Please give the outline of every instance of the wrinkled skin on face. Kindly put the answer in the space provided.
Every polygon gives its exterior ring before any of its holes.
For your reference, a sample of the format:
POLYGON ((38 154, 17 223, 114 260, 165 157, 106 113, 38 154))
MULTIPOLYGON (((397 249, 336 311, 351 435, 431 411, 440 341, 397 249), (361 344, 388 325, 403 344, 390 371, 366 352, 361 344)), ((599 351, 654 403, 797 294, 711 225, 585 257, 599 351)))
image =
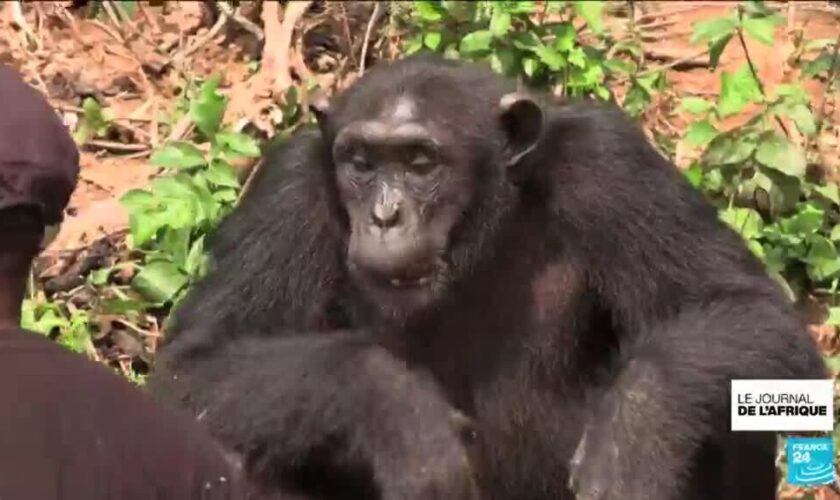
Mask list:
MULTIPOLYGON (((498 195, 499 186, 507 183, 506 170, 534 148, 542 132, 542 114, 537 104, 521 94, 498 94, 492 107, 469 102, 460 113, 472 120, 471 127, 451 117, 460 110, 443 108, 431 109, 423 104, 423 96, 404 90, 383 95, 376 106, 352 113, 342 109, 333 120, 329 104, 322 101, 312 106, 330 149, 339 200, 349 219, 349 236, 346 256, 348 270, 355 283, 375 303, 404 312, 411 312, 428 306, 441 298, 458 277, 452 261, 457 259, 452 240, 468 240, 470 217, 480 211, 481 203, 498 195), (483 109, 483 116, 479 116, 468 109, 483 109)), ((480 215, 486 222, 487 214, 480 215)))
POLYGON ((332 149, 336 179, 341 201, 349 214, 351 232, 347 252, 348 268, 361 287, 381 300, 395 299, 407 305, 423 305, 432 300, 435 290, 445 282, 445 258, 451 229, 457 224, 475 195, 473 172, 445 129, 432 127, 415 113, 415 104, 410 97, 400 97, 383 115, 373 120, 351 122, 337 136, 332 149))

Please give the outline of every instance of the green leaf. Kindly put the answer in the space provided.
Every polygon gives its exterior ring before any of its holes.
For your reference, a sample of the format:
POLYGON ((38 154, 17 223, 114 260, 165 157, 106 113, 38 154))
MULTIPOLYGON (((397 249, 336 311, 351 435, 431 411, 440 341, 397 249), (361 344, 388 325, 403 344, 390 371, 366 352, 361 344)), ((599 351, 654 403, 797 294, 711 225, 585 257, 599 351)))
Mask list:
POLYGON ((581 68, 586 68, 588 63, 586 55, 582 49, 577 46, 569 51, 568 56, 568 61, 574 66, 581 68))
POLYGON ((774 91, 776 98, 782 97, 791 98, 794 100, 804 104, 810 102, 810 97, 801 84, 780 84, 775 86, 774 91))
POLYGON ((770 46, 774 45, 774 35, 776 23, 776 19, 771 16, 766 17, 747 17, 742 20, 743 27, 747 34, 760 43, 770 46))
POLYGON ((159 231, 168 225, 169 218, 165 210, 148 211, 129 213, 129 227, 132 238, 132 247, 140 247, 153 240, 159 231))
POLYGON ((185 268, 188 274, 193 277, 198 277, 203 273, 206 263, 207 257, 204 251, 204 236, 200 236, 193 244, 186 259, 186 264, 185 268))
POLYGON ((811 203, 807 203, 800 206, 799 211, 792 216, 780 221, 780 226, 783 231, 790 234, 804 236, 808 236, 817 232, 821 229, 824 219, 824 211, 811 203))
POLYGON ((840 225, 835 225, 832 229, 832 230, 830 234, 830 238, 831 240, 836 242, 840 242, 840 225))
POLYGON ((734 35, 730 34, 717 39, 709 43, 709 66, 712 71, 716 70, 723 52, 734 35))
POLYGON ((627 61, 620 59, 611 59, 607 61, 606 60, 605 65, 611 73, 622 73, 628 75, 632 74, 638 69, 635 63, 631 61, 627 61))
POLYGON ((526 31, 522 32, 516 33, 511 37, 511 42, 515 48, 525 51, 534 51, 543 45, 542 40, 532 31, 526 31))
POLYGON ((702 114, 714 109, 714 103, 702 98, 694 97, 686 97, 681 100, 680 108, 692 114, 702 114))
POLYGON ((836 183, 831 183, 826 185, 820 186, 814 186, 814 191, 823 197, 837 205, 840 205, 840 188, 836 183))
POLYGON ((28 300, 23 302, 22 311, 22 319, 21 324, 22 328, 40 333, 48 336, 55 329, 63 329, 68 323, 55 304, 47 304, 39 306, 28 300))
POLYGON ((424 41, 422 35, 418 35, 409 38, 404 41, 403 50, 406 55, 410 55, 415 53, 419 51, 424 47, 424 41))
POLYGON ((463 22, 474 21, 477 8, 477 2, 464 0, 443 0, 441 4, 447 14, 452 18, 459 22, 463 22))
POLYGON ((810 247, 807 256, 807 271, 809 276, 813 281, 818 282, 826 281, 840 274, 840 257, 837 252, 836 248, 832 242, 822 236, 815 234, 809 238, 810 247))
POLYGON ((423 39, 423 44, 427 47, 432 50, 437 50, 440 46, 442 38, 442 33, 434 31, 426 34, 423 39))
POLYGON ((762 95, 757 82, 753 76, 747 64, 743 64, 739 70, 732 74, 723 71, 721 78, 721 91, 718 104, 718 111, 721 117, 725 117, 731 115, 739 113, 744 107, 748 103, 761 101, 762 95))
POLYGON ((151 192, 141 189, 132 189, 123 194, 119 201, 122 206, 129 212, 134 212, 150 208, 156 206, 157 203, 154 196, 151 192))
POLYGON ((490 50, 493 36, 489 30, 480 30, 468 34, 461 40, 460 47, 460 51, 463 53, 471 54, 490 50))
POLYGON ((741 135, 721 134, 714 138, 709 145, 704 155, 707 162, 712 166, 735 164, 740 164, 749 158, 756 149, 756 139, 751 135, 741 135))
POLYGON ((216 144, 224 149, 228 152, 232 153, 238 156, 253 157, 259 157, 261 153, 258 143, 254 138, 246 134, 231 132, 219 132, 215 138, 216 144))
POLYGON ((689 183, 695 188, 699 188, 702 184, 703 178, 703 169, 699 164, 695 164, 690 167, 684 171, 684 174, 689 183))
POLYGON ((533 76, 537 69, 539 64, 538 61, 530 57, 523 57, 522 62, 523 72, 529 77, 533 76))
POLYGON ((695 146, 700 146, 705 145, 712 141, 717 136, 718 132, 716 128, 707 120, 704 120, 692 123, 689 127, 685 135, 685 140, 689 143, 695 146))
POLYGON ((802 75, 806 78, 812 78, 818 75, 824 75, 828 73, 832 65, 833 55, 827 51, 825 51, 813 59, 805 62, 803 66, 802 75))
MULTIPOLYGON (((836 326, 840 326, 840 307, 830 307, 828 316, 824 324, 829 325, 836 326)), ((840 359, 840 357, 837 358, 840 359)))
MULTIPOLYGON (((827 367, 831 372, 836 374, 840 369, 840 355, 830 357, 826 356, 823 358, 825 363, 827 367)), ((837 326, 830 323, 825 323, 828 325, 837 326)), ((835 435, 835 444, 838 439, 835 435)))
POLYGON ((500 9, 494 9, 490 24, 489 29, 493 36, 500 38, 506 35, 510 31, 512 20, 511 14, 500 9))
POLYGON ((737 21, 730 17, 721 17, 695 23, 692 36, 690 42, 693 44, 700 42, 719 40, 726 37, 731 37, 734 33, 737 26, 737 21))
POLYGON ((415 0, 414 7, 416 13, 423 21, 438 21, 442 19, 446 12, 440 2, 436 1, 415 0))
POLYGON ((227 102, 227 98, 217 93, 217 89, 221 80, 221 76, 217 75, 203 82, 200 88, 197 97, 189 103, 189 114, 191 119, 202 133, 209 138, 213 138, 218 130, 222 120, 227 102))
POLYGON ((227 161, 220 159, 214 159, 205 173, 208 181, 217 186, 236 188, 240 186, 239 180, 235 170, 227 161))
POLYGON ((206 165, 206 160, 203 153, 193 145, 187 142, 179 141, 167 143, 152 154, 150 158, 150 163, 156 166, 165 168, 182 169, 188 169, 206 165))
POLYGON ((759 237, 764 226, 763 221, 759 213, 753 209, 747 208, 733 207, 720 212, 721 219, 740 234, 747 240, 759 237))
POLYGON ((557 71, 566 66, 566 61, 562 54, 549 47, 542 46, 535 51, 540 60, 553 71, 557 71))
POLYGON ((491 55, 491 65, 493 70, 502 74, 510 76, 514 76, 519 67, 518 63, 519 63, 517 51, 511 47, 501 47, 499 50, 495 51, 491 55))
POLYGON ((757 149, 755 157, 757 161, 766 166, 775 170, 793 177, 801 177, 805 174, 806 164, 805 159, 801 150, 785 138, 775 133, 770 133, 763 136, 757 149))
POLYGON ((816 121, 811 111, 805 104, 797 103, 790 107, 786 115, 793 120, 799 131, 808 136, 810 136, 817 132, 816 121))
POLYGON ((554 27, 553 30, 555 37, 554 44, 554 48, 562 52, 566 52, 570 50, 574 47, 577 35, 575 28, 571 23, 563 22, 554 27))
POLYGON ((221 203, 228 203, 236 201, 238 198, 237 191, 233 189, 221 189, 213 193, 213 199, 221 203))
POLYGON ((602 18, 602 13, 606 5, 605 1, 586 0, 582 1, 574 1, 574 7, 578 15, 582 17, 588 26, 596 33, 602 33, 604 29, 602 18))
POLYGON ((82 106, 83 113, 77 129, 73 135, 77 144, 82 144, 91 139, 103 133, 107 130, 107 121, 100 105, 94 98, 88 97, 84 99, 82 106))
MULTIPOLYGON (((190 240, 190 230, 185 228, 178 229, 169 229, 165 231, 155 251, 150 254, 153 256, 158 255, 164 259, 171 262, 180 268, 185 267, 190 240)), ((155 257, 148 257, 151 260, 155 257)))
POLYGON ((146 298, 157 303, 165 303, 171 299, 187 284, 188 280, 187 276, 173 263, 165 261, 153 261, 144 266, 134 278, 131 284, 132 288, 146 298))
POLYGON ((761 188, 769 194, 770 201, 769 211, 770 215, 774 217, 778 214, 783 213, 788 213, 795 208, 800 198, 801 192, 801 184, 799 179, 785 175, 774 170, 764 167, 759 167, 755 172, 753 178, 742 183, 746 193, 751 197, 756 188, 761 188))

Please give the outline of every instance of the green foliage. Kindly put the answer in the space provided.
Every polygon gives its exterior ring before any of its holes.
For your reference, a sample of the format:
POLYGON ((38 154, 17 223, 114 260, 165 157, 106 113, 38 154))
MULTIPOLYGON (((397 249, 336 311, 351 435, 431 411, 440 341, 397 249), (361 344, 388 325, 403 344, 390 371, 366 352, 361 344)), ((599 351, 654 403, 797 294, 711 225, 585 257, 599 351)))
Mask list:
POLYGON ((82 144, 98 136, 106 133, 109 123, 105 113, 97 101, 90 97, 86 97, 83 102, 82 107, 83 112, 77 127, 73 134, 73 138, 77 144, 82 144))
POLYGON ((86 352, 91 345, 90 334, 90 317, 88 312, 80 310, 73 310, 65 313, 65 308, 54 302, 47 302, 39 303, 27 298, 23 303, 21 313, 21 327, 48 336, 57 335, 56 339, 58 343, 73 351, 81 353, 86 352))
MULTIPOLYGON (((538 9, 534 2, 510 1, 418 1, 414 2, 412 17, 408 22, 412 34, 405 40, 404 51, 409 54, 425 50, 442 54, 451 58, 488 62, 499 73, 523 78, 528 84, 550 88, 557 87, 567 96, 593 96, 603 99, 611 98, 608 83, 612 80, 633 78, 641 51, 638 42, 625 42, 608 56, 609 41, 604 32, 603 13, 606 3, 597 1, 558 2, 550 1, 538 9), (579 34, 574 22, 581 19, 591 35, 585 41, 579 34), (558 14, 560 20, 544 21, 547 13, 558 14)), ((639 80, 632 79, 632 100, 641 108, 661 84, 662 74, 656 73, 639 80)))
MULTIPOLYGON (((804 137, 811 137, 818 129, 808 96, 799 82, 779 85, 766 94, 749 65, 745 64, 733 73, 722 72, 720 94, 716 102, 694 97, 684 98, 680 107, 695 117, 683 137, 687 145, 701 148, 702 154, 699 162, 689 172, 690 179, 721 207, 721 218, 743 236, 754 253, 763 259, 771 273, 776 274, 794 298, 803 293, 833 296, 840 276, 840 256, 837 248, 840 238, 838 227, 840 198, 837 185, 812 181, 806 174, 807 161, 805 151, 790 140, 785 130, 778 125, 780 118, 788 119, 804 137), (743 125, 724 131, 719 130, 719 121, 746 110, 748 105, 756 107, 755 116, 743 125)), ((774 44, 774 32, 781 20, 758 1, 740 5, 729 15, 695 24, 692 40, 707 43, 714 59, 729 40, 747 36, 767 45, 774 44)), ((833 312, 828 321, 836 321, 837 313, 833 312)))
POLYGON ((154 179, 146 189, 137 189, 127 192, 120 200, 129 212, 130 246, 145 253, 145 258, 132 282, 132 286, 143 298, 159 305, 171 304, 183 296, 189 285, 204 272, 205 260, 203 247, 204 237, 231 208, 238 198, 241 182, 230 162, 238 158, 260 156, 260 147, 253 138, 244 134, 220 128, 227 101, 217 93, 218 78, 211 78, 203 83, 187 106, 189 116, 197 128, 204 147, 185 141, 171 142, 163 145, 152 154, 150 162, 167 170, 167 174, 154 179))

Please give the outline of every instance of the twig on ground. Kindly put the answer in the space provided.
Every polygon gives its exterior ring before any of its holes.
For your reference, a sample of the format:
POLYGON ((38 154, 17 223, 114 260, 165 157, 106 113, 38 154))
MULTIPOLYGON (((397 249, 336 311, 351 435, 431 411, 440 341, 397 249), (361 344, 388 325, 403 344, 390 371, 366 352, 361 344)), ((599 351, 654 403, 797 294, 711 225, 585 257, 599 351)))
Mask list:
POLYGON ((341 10, 341 14, 340 16, 342 23, 342 27, 344 31, 344 35, 346 47, 347 48, 346 52, 353 64, 358 65, 358 64, 353 53, 353 47, 352 38, 350 32, 348 17, 344 2, 339 2, 338 5, 341 10))
POLYGON ((23 11, 21 0, 14 0, 7 5, 10 11, 12 21, 22 32, 22 36, 25 46, 32 42, 37 50, 41 50, 43 47, 41 41, 35 32, 33 32, 25 18, 23 11))
POLYGON ((112 28, 97 20, 91 20, 91 24, 97 27, 106 33, 115 40, 120 43, 124 45, 125 41, 119 33, 115 32, 112 28))
POLYGON ((642 77, 661 71, 667 70, 683 64, 692 62, 699 58, 708 54, 710 49, 706 48, 694 54, 685 57, 679 58, 662 65, 644 70, 636 74, 636 77, 642 77))
POLYGON ((83 145, 96 147, 116 151, 135 152, 144 151, 144 152, 149 150, 150 146, 146 144, 126 144, 117 142, 100 140, 88 140, 83 145))
POLYGON ((227 14, 223 12, 220 12, 219 18, 211 29, 192 44, 182 51, 180 51, 173 55, 170 60, 180 66, 183 60, 194 53, 209 42, 218 35, 229 19, 227 14))
POLYGON ((366 59, 372 31, 374 27, 381 17, 384 12, 383 3, 379 1, 375 2, 371 16, 367 25, 362 45, 361 53, 360 57, 358 75, 360 76, 364 73, 366 64, 366 59))
POLYGON ((119 41, 124 44, 125 42, 125 37, 122 28, 122 23, 110 1, 106 1, 99 3, 105 11, 109 19, 114 26, 114 28, 119 35, 119 41))
POLYGON ((234 9, 231 5, 224 1, 219 1, 217 5, 220 11, 225 13, 232 20, 241 26, 247 31, 256 36, 259 41, 264 40, 265 36, 264 30, 241 14, 238 8, 234 9))
POLYGON ((172 128, 165 142, 181 140, 185 138, 191 131, 194 125, 189 115, 184 115, 172 128))
POLYGON ((160 33, 161 31, 160 25, 155 17, 149 14, 142 2, 136 2, 136 7, 144 19, 152 28, 155 33, 160 33))

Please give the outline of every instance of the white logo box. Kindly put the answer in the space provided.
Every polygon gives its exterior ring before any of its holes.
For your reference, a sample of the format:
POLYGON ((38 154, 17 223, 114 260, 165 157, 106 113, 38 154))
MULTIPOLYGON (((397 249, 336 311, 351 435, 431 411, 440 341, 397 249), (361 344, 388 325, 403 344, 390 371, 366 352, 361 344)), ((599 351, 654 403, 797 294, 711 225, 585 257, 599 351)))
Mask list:
POLYGON ((731 431, 766 431, 787 432, 810 431, 832 431, 834 427, 834 394, 833 379, 742 379, 731 381, 731 431))

